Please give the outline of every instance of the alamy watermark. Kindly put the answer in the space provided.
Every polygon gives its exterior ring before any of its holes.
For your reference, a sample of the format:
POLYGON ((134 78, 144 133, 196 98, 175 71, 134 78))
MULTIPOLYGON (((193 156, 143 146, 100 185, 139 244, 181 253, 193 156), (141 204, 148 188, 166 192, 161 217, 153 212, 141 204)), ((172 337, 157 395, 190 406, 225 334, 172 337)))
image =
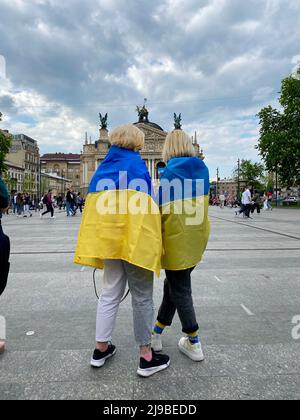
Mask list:
POLYGON ((298 316, 294 316, 292 320, 292 324, 295 325, 293 329, 292 330, 292 338, 295 340, 300 340, 300 315, 296 315, 298 316))
POLYGON ((0 339, 5 340, 6 338, 6 321, 4 317, 2 316, 0 316, 0 339))
POLYGON ((5 57, 0 54, 0 80, 2 79, 6 79, 6 62, 5 57))
POLYGON ((96 207, 98 214, 103 215, 124 215, 128 214, 133 215, 156 215, 162 213, 163 216, 173 214, 185 216, 185 225, 194 226, 203 224, 205 212, 204 199, 204 180, 200 179, 195 180, 187 179, 183 181, 176 179, 170 181, 166 179, 162 179, 157 194, 144 179, 134 179, 128 182, 128 173, 120 170, 117 182, 111 179, 103 179, 98 182, 96 188, 96 192, 103 192, 97 200, 96 207), (133 195, 128 195, 126 191, 132 191, 133 195), (150 196, 153 200, 148 200, 150 196))

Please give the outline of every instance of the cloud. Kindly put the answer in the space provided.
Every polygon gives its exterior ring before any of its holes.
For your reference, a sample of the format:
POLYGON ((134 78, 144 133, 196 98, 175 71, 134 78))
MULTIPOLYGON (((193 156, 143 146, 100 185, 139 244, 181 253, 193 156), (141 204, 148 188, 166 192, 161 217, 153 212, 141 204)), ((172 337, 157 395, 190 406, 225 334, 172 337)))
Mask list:
POLYGON ((258 135, 258 123, 255 117, 260 108, 270 103, 276 105, 281 80, 289 74, 299 62, 300 46, 300 35, 298 28, 300 13, 300 2, 295 0, 251 0, 244 2, 237 0, 154 0, 150 2, 145 0, 75 0, 63 2, 56 0, 1 0, 0 53, 6 60, 6 81, 0 85, 0 107, 5 116, 3 124, 13 132, 23 131, 38 140, 42 151, 81 151, 85 131, 89 131, 95 140, 98 134, 98 112, 108 112, 111 126, 137 119, 135 108, 146 96, 149 100, 150 118, 167 130, 171 130, 173 112, 182 112, 186 130, 192 134, 196 129, 213 175, 218 165, 225 177, 229 175, 238 157, 258 159, 254 146, 258 135))

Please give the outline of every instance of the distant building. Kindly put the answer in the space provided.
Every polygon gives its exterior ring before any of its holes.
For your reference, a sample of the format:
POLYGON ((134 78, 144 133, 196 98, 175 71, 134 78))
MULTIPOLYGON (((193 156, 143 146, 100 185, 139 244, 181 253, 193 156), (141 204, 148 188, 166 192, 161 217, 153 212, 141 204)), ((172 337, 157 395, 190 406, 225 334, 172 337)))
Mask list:
POLYGON ((72 187, 77 193, 80 189, 80 154, 72 154, 56 153, 54 154, 46 154, 41 157, 41 168, 42 172, 51 174, 55 174, 60 177, 71 181, 72 187))
POLYGON ((28 193, 35 199, 37 198, 39 191, 39 150, 38 146, 37 141, 23 134, 19 134, 17 135, 12 135, 12 145, 10 151, 6 157, 6 159, 11 165, 15 165, 16 168, 23 168, 24 172, 22 186, 21 190, 28 193))
MULTIPOLYGON (((225 178, 225 179, 218 180, 218 182, 215 181, 211 182, 211 193, 214 197, 215 196, 217 191, 217 197, 221 194, 225 194, 227 196, 232 197, 234 198, 238 196, 238 184, 237 180, 229 178, 225 178)), ((241 180, 240 183, 240 189, 241 189, 246 186, 247 183, 241 180)))
POLYGON ((41 197, 45 195, 51 188, 53 196, 53 197, 57 197, 60 196, 65 197, 67 189, 72 187, 72 181, 68 179, 58 176, 60 175, 41 172, 41 197))

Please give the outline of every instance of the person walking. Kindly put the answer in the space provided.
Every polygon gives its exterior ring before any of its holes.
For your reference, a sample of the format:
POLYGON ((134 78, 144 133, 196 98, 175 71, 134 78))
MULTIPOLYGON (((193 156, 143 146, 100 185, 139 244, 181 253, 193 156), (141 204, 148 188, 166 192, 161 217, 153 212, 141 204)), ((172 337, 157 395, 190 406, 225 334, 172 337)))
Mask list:
POLYGON ((220 200, 220 208, 223 209, 225 208, 225 204, 226 198, 224 193, 222 193, 219 198, 220 200))
POLYGON ((246 190, 246 188, 243 188, 239 195, 239 199, 238 203, 240 207, 240 210, 235 212, 236 217, 237 216, 240 216, 242 213, 245 218, 245 211, 246 209, 243 203, 243 195, 246 190))
POLYGON ((17 193, 15 192, 13 192, 11 200, 11 206, 13 214, 16 215, 17 213, 17 193))
POLYGON ((47 195, 44 197, 43 201, 47 208, 45 212, 39 214, 41 218, 45 215, 49 213, 51 213, 51 219, 55 219, 54 212, 53 201, 52 194, 52 190, 49 190, 47 195))
MULTIPOLYGON (((10 242, 9 238, 4 234, 2 227, 1 221, 2 217, 2 213, 5 211, 9 204, 9 200, 8 193, 7 189, 1 177, 0 178, 0 269, 0 297, 6 288, 9 271, 10 242)), ((0 337, 0 354, 5 351, 5 337, 0 337)))
POLYGON ((253 214, 255 211, 256 210, 258 215, 259 214, 261 213, 261 197, 259 193, 259 192, 256 191, 254 194, 253 201, 253 205, 251 207, 251 213, 253 214))
POLYGON ((138 376, 149 377, 169 367, 170 361, 169 356, 156 354, 151 348, 151 340, 154 315, 153 290, 154 282, 154 272, 159 273, 162 250, 161 221, 158 207, 152 197, 152 182, 146 165, 139 152, 143 148, 145 139, 143 132, 133 125, 126 125, 114 129, 110 134, 111 147, 106 157, 97 170, 90 184, 80 229, 74 263, 104 269, 104 284, 98 304, 96 328, 96 347, 91 360, 91 367, 100 368, 116 353, 116 347, 111 343, 119 307, 128 282, 132 298, 134 332, 139 351, 140 360, 137 372, 138 376), (136 204, 139 200, 145 212, 137 212, 136 204), (149 213, 149 208, 156 210, 149 213), (109 212, 106 203, 109 203, 109 212))
POLYGON ((25 193, 24 198, 24 216, 22 217, 27 217, 26 213, 30 216, 28 217, 32 217, 32 214, 30 210, 30 204, 31 202, 30 197, 28 193, 25 193))
POLYGON ((24 209, 24 201, 23 196, 20 192, 19 194, 18 192, 16 201, 17 203, 17 216, 20 217, 22 216, 24 209))
POLYGON ((264 211, 268 211, 268 198, 266 193, 264 193, 263 198, 263 209, 264 211))
POLYGON ((193 361, 198 362, 205 360, 199 336, 199 329, 192 296, 192 272, 202 259, 207 245, 210 233, 210 225, 208 217, 209 185, 209 172, 204 162, 195 156, 195 150, 190 138, 184 131, 176 129, 167 136, 163 151, 163 158, 167 166, 161 180, 161 184, 159 192, 159 203, 161 207, 162 219, 162 230, 164 254, 162 258, 162 266, 165 270, 166 274, 163 299, 158 314, 156 323, 153 331, 152 344, 153 350, 162 351, 162 334, 166 327, 170 327, 177 311, 182 325, 182 332, 186 335, 179 340, 179 350, 193 361), (164 192, 164 186, 169 184, 170 189, 175 182, 182 187, 176 193, 164 192), (191 208, 195 213, 191 219, 191 208), (182 212, 177 210, 183 208, 182 212))
POLYGON ((66 207, 67 217, 76 215, 75 214, 75 211, 74 206, 75 200, 73 191, 70 189, 67 190, 66 199, 66 207))
POLYGON ((79 192, 76 199, 77 203, 77 208, 79 208, 81 214, 83 211, 83 207, 84 201, 83 197, 82 197, 80 192, 79 192))
POLYGON ((267 200, 268 210, 272 210, 271 211, 273 210, 272 203, 273 197, 273 193, 271 192, 269 192, 267 196, 268 202, 267 200))
POLYGON ((244 209, 244 213, 246 218, 251 219, 250 215, 252 202, 252 198, 250 190, 250 187, 246 187, 244 192, 243 193, 242 198, 242 202, 244 209))

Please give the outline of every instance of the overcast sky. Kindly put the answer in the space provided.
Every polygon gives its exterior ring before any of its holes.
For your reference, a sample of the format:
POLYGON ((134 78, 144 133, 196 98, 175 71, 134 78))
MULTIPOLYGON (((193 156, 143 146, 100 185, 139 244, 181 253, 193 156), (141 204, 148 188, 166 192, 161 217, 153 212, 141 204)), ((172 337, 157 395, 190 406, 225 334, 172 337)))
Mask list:
POLYGON ((0 128, 7 128, 13 133, 24 133, 38 140, 42 152, 81 152, 85 130, 95 140, 98 136, 99 121, 98 114, 108 112, 110 128, 120 124, 137 121, 135 107, 142 104, 147 97, 151 119, 168 131, 173 127, 173 112, 182 113, 184 129, 192 135, 196 129, 213 178, 219 165, 221 177, 230 176, 238 158, 258 159, 254 146, 258 137, 258 123, 255 116, 262 107, 269 104, 276 106, 281 79, 290 74, 300 61, 300 0, 64 0, 0 0, 0 53, 6 61, 6 79, 4 60, 0 58, 0 110, 6 115, 0 128))

